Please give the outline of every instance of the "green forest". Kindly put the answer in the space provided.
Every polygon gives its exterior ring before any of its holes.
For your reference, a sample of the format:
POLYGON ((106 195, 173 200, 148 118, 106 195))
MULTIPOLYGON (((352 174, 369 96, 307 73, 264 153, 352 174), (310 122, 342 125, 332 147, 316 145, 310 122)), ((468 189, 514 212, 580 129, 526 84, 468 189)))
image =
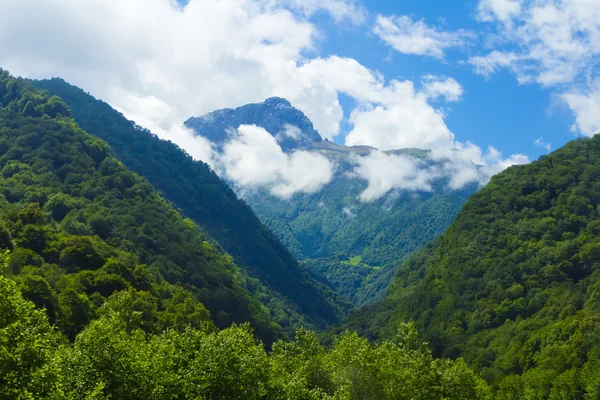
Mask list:
POLYGON ((187 153, 171 142, 161 139, 130 121, 107 104, 94 98, 80 89, 67 83, 61 79, 55 79, 29 82, 37 87, 61 98, 68 104, 75 122, 89 133, 107 142, 113 150, 115 155, 130 170, 142 176, 183 214, 193 220, 229 254, 233 257, 234 261, 261 285, 257 298, 272 311, 271 315, 291 336, 297 326, 324 328, 329 324, 336 322, 349 313, 351 306, 343 297, 310 277, 286 248, 260 221, 249 206, 236 197, 235 193, 203 162, 194 160, 187 153))
POLYGON ((434 359, 424 344, 419 342, 413 325, 402 325, 394 339, 374 346, 356 334, 347 333, 339 337, 332 348, 325 350, 318 342, 314 334, 301 328, 293 341, 276 341, 269 351, 255 338, 249 324, 235 325, 220 331, 207 324, 201 328, 168 329, 159 334, 146 333, 140 312, 129 312, 114 304, 107 303, 103 308, 102 316, 88 324, 74 342, 70 342, 49 323, 46 313, 20 295, 17 284, 5 276, 0 275, 0 398, 20 399, 281 399, 485 399, 489 394, 489 387, 462 362, 434 359))
MULTIPOLYGON (((418 250, 445 230, 470 194, 476 190, 476 185, 470 185, 463 189, 450 191, 445 189, 445 182, 438 182, 431 193, 419 193, 401 192, 388 195, 372 202, 363 202, 357 199, 366 188, 366 182, 348 175, 353 169, 354 156, 350 148, 342 147, 343 151, 336 149, 323 153, 338 166, 339 170, 333 180, 318 192, 311 194, 297 194, 291 199, 281 199, 262 191, 248 193, 245 198, 262 220, 292 251, 315 278, 342 295, 356 306, 372 303, 382 297, 397 267, 413 252, 418 250), (354 265, 348 265, 347 260, 360 256, 360 262, 354 265)), ((410 155, 416 157, 428 157, 424 152, 410 155)))
POLYGON ((600 397, 600 136, 588 139, 579 139, 529 165, 512 167, 494 177, 484 189, 472 196, 444 235, 412 256, 397 272, 383 302, 362 310, 352 316, 345 327, 357 330, 372 340, 392 337, 398 321, 412 320, 437 357, 462 358, 493 387, 497 399, 527 398, 536 399, 596 399, 600 397))
MULTIPOLYGON (((70 108, 58 97, 37 90, 3 71, 0 75, 0 207, 2 211, 0 273, 0 399, 175 399, 192 398, 215 399, 380 399, 487 398, 490 388, 461 361, 435 359, 411 324, 400 324, 393 339, 374 345, 350 331, 336 338, 334 346, 324 349, 313 332, 298 328, 293 339, 281 339, 286 333, 270 316, 284 311, 265 307, 259 300, 261 282, 250 277, 191 220, 183 218, 151 185, 116 159, 107 143, 83 131, 70 116, 70 108)), ((281 304, 272 299, 270 306, 281 304)))
MULTIPOLYGON (((309 277, 284 246, 205 164, 191 160, 182 150, 135 125, 102 103, 60 80, 37 82, 41 86, 56 85, 70 95, 71 102, 0 71, 0 399, 22 399, 584 399, 600 399, 600 137, 578 139, 528 165, 512 167, 495 176, 487 186, 469 198, 446 232, 400 263, 383 299, 351 313, 351 305, 338 293, 309 277), (81 100, 77 120, 71 106, 81 100), (200 196, 183 196, 187 188, 200 196)), ((357 268, 379 268, 363 255, 346 259, 330 256, 339 266, 360 274, 357 268)))

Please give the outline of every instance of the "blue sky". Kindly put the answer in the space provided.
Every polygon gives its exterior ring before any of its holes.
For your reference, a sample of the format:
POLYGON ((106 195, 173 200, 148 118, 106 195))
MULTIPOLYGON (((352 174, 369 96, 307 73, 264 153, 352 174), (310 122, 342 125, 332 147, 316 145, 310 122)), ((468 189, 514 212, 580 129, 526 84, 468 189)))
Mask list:
POLYGON ((181 126, 184 120, 222 108, 232 108, 274 96, 285 97, 310 118, 323 137, 349 145, 368 145, 384 150, 412 147, 429 149, 441 168, 425 172, 411 161, 380 155, 357 161, 370 184, 381 185, 378 194, 394 189, 427 190, 432 179, 440 174, 449 175, 454 189, 473 181, 485 184, 492 175, 512 165, 528 162, 578 136, 592 136, 600 127, 600 0, 473 0, 460 2, 436 0, 190 0, 183 6, 171 0, 27 0, 10 3, 0 15, 0 66, 17 75, 34 78, 62 77, 110 104, 138 124, 179 145, 193 157, 210 163, 220 174, 259 186, 284 187, 286 193, 316 190, 329 179, 336 166, 319 159, 319 154, 285 154, 272 137, 279 133, 243 128, 232 137, 237 153, 228 158, 216 153, 210 143, 181 126))
MULTIPOLYGON (((420 76, 428 74, 443 75, 455 78, 466 89, 462 100, 449 106, 445 122, 460 141, 472 141, 484 148, 494 146, 505 154, 524 153, 534 160, 548 150, 534 144, 535 140, 541 137, 555 149, 578 136, 570 129, 575 119, 567 106, 555 99, 551 90, 535 84, 519 84, 514 75, 507 71, 501 71, 488 77, 475 74, 471 66, 465 63, 468 57, 485 51, 483 41, 477 38, 465 50, 450 49, 442 61, 417 55, 406 55, 394 51, 375 35, 366 31, 364 26, 340 25, 324 14, 320 14, 316 19, 326 36, 317 52, 322 56, 333 54, 355 58, 368 67, 382 72, 387 79, 409 79, 418 81, 420 76)), ((427 24, 439 26, 445 30, 465 29, 480 32, 490 28, 488 24, 476 20, 476 1, 451 1, 429 0, 385 1, 369 0, 364 2, 371 21, 379 14, 388 15, 410 15, 414 19, 423 19, 427 24)), ((348 114, 353 102, 345 98, 343 104, 348 114)), ((335 141, 341 143, 344 137, 340 136, 335 141)))

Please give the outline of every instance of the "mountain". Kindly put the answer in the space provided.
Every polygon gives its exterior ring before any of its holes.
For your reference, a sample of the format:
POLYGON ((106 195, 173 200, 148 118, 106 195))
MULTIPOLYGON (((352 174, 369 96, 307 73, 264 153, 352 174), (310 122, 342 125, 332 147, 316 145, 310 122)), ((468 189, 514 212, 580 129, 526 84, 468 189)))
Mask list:
MULTIPOLYGON (((419 249, 444 231, 470 194, 479 189, 475 183, 460 190, 448 190, 445 181, 436 182, 432 191, 395 191, 374 201, 361 201, 358 196, 367 189, 367 182, 352 173, 356 165, 357 156, 367 156, 376 149, 366 146, 342 146, 322 139, 306 116, 283 99, 273 98, 257 104, 249 104, 236 109, 219 110, 197 118, 190 118, 185 125, 214 143, 220 150, 230 137, 229 131, 243 125, 256 125, 264 128, 277 139, 284 152, 291 153, 300 149, 321 153, 335 166, 334 178, 315 193, 297 193, 291 198, 282 198, 272 195, 268 189, 259 190, 238 186, 238 193, 250 205, 260 218, 317 279, 345 297, 356 305, 367 304, 382 297, 395 269, 410 254, 419 249)), ((422 160, 429 160, 429 152, 417 149, 402 149, 386 153, 412 157, 422 160)))
POLYGON ((392 337, 399 321, 414 320, 437 356, 461 357, 492 385, 498 398, 599 398, 600 391, 600 135, 592 138, 579 139, 529 165, 515 166, 495 176, 487 186, 470 198, 444 235, 413 256, 398 270, 383 301, 362 310, 351 318, 345 328, 355 329, 374 339, 392 337))
POLYGON ((0 225, 0 249, 11 250, 8 272, 19 284, 20 290, 39 307, 45 308, 49 318, 71 340, 92 320, 103 313, 103 303, 113 303, 115 307, 140 313, 132 318, 148 332, 159 332, 169 327, 216 325, 220 328, 249 320, 263 340, 271 342, 281 335, 281 328, 270 319, 266 309, 245 286, 252 287, 257 285, 189 219, 185 219, 164 200, 147 181, 129 170, 117 159, 106 143, 82 130, 70 117, 69 107, 59 98, 40 91, 0 70, 0 225))
POLYGON ((321 137, 314 128, 312 122, 300 111, 293 107, 287 100, 277 97, 272 97, 259 104, 248 104, 235 109, 221 109, 197 118, 190 118, 184 124, 220 147, 225 142, 228 136, 227 131, 232 128, 236 128, 243 124, 260 126, 276 136, 278 142, 284 151, 310 146, 314 143, 322 141, 321 137))
MULTIPOLYGON (((289 333, 293 333, 298 326, 322 327, 337 321, 350 310, 350 304, 330 289, 314 280, 300 267, 295 259, 280 241, 260 221, 249 206, 237 198, 234 192, 203 162, 195 161, 175 144, 161 139, 130 121, 108 105, 60 79, 31 82, 37 87, 62 98, 69 106, 76 122, 88 132, 106 141, 126 167, 144 177, 185 215, 195 221, 233 257, 236 263, 261 282, 254 291, 271 313, 271 317, 289 333)), ((284 106, 278 112, 287 112, 284 106)))
MULTIPOLYGON (((419 339, 412 324, 403 325, 394 339, 374 346, 353 332, 342 335, 330 349, 320 345, 314 333, 300 328, 294 341, 276 340, 282 329, 269 318, 268 311, 281 313, 285 310, 267 309, 257 300, 270 296, 258 280, 249 277, 192 220, 183 218, 145 179, 128 170, 106 143, 84 131, 71 117, 69 106, 56 96, 35 89, 23 80, 11 78, 5 71, 0 71, 0 298, 0 398, 5 399, 233 399, 429 399, 433 398, 488 399, 489 387, 461 361, 437 360, 419 339)), ((272 298, 269 306, 276 306, 278 299, 272 298)))

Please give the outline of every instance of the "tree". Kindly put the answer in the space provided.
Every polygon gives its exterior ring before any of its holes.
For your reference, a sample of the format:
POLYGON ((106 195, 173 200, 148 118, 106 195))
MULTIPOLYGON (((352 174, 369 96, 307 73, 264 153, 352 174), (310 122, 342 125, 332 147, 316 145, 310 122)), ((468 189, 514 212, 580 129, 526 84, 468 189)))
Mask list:
POLYGON ((50 325, 44 311, 35 309, 34 304, 23 299, 18 290, 15 282, 5 277, 0 275, 0 398, 13 399, 32 399, 43 398, 51 392, 57 379, 57 371, 50 366, 50 362, 54 356, 54 349, 60 344, 60 337, 50 325))

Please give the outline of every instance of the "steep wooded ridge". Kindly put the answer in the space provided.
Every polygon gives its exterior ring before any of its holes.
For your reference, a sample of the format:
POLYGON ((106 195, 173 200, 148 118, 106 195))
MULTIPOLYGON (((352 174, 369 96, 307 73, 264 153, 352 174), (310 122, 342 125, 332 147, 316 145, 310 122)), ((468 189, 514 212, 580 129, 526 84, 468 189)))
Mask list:
POLYGON ((348 325, 373 338, 390 336, 399 320, 414 320, 437 356, 454 358, 460 356, 494 386, 498 398, 599 398, 600 387, 600 135, 587 139, 579 139, 529 165, 512 167, 494 177, 484 189, 472 196, 443 236, 410 258, 397 273, 383 302, 354 316, 348 325))
MULTIPOLYGON (((91 320, 98 316, 105 301, 119 303, 133 302, 141 313, 149 331, 159 331, 169 326, 203 324, 210 320, 207 309, 217 327, 225 327, 234 322, 251 321, 260 336, 269 342, 281 335, 281 328, 271 321, 266 309, 244 286, 255 288, 259 283, 250 279, 189 219, 185 219, 162 198, 146 180, 131 172, 115 158, 105 142, 84 132, 71 118, 68 106, 59 98, 40 91, 0 70, 0 248, 12 250, 9 272, 15 276, 25 296, 46 309, 49 317, 71 339, 91 320), (129 294, 114 295, 124 290, 129 294)), ((255 297, 267 296, 256 291, 255 297)))
POLYGON ((234 192, 203 162, 194 160, 174 143, 160 139, 147 130, 137 126, 107 104, 60 79, 32 81, 35 86, 63 99, 71 108, 75 121, 88 132, 106 141, 112 148, 117 156, 128 168, 144 177, 185 215, 195 221, 229 253, 239 265, 248 270, 249 274, 264 283, 275 295, 261 298, 271 311, 271 317, 290 332, 299 325, 321 327, 336 321, 348 312, 350 305, 341 297, 309 276, 285 247, 260 221, 249 206, 237 198, 234 192))
MULTIPOLYGON (((478 189, 479 184, 471 184, 459 190, 451 190, 445 178, 435 182, 431 191, 394 190, 378 199, 362 202, 359 197, 367 188, 367 182, 353 174, 359 156, 367 156, 377 149, 366 146, 343 146, 322 139, 309 119, 283 98, 269 98, 263 102, 244 105, 238 108, 217 110, 202 116, 188 119, 185 125, 213 143, 219 152, 232 137, 231 132, 241 125, 255 125, 263 128, 274 137, 284 152, 291 153, 298 150, 315 152, 325 156, 335 168, 332 180, 314 193, 296 193, 290 198, 282 198, 271 194, 268 188, 236 187, 236 182, 230 182, 266 225, 278 236, 297 259, 301 260, 314 277, 344 296, 355 305, 367 304, 382 297, 397 267, 413 252, 419 249, 444 231, 470 195, 478 189)), ((424 166, 435 164, 428 151, 417 149, 401 149, 385 153, 414 158, 423 161, 424 166)))
POLYGON ((272 343, 282 330, 270 320, 266 309, 243 286, 252 287, 254 296, 268 296, 258 280, 250 278, 189 219, 184 219, 147 181, 124 167, 106 143, 82 130, 70 117, 70 108, 59 98, 31 88, 27 83, 0 71, 0 399, 118 399, 129 400, 200 399, 321 399, 355 400, 362 399, 489 399, 489 387, 461 361, 435 359, 410 324, 401 324, 393 340, 373 345, 353 332, 342 335, 329 350, 322 347, 313 333, 300 328, 293 342, 280 339, 268 349, 254 334, 272 343), (251 321, 221 329, 235 321, 251 321))

